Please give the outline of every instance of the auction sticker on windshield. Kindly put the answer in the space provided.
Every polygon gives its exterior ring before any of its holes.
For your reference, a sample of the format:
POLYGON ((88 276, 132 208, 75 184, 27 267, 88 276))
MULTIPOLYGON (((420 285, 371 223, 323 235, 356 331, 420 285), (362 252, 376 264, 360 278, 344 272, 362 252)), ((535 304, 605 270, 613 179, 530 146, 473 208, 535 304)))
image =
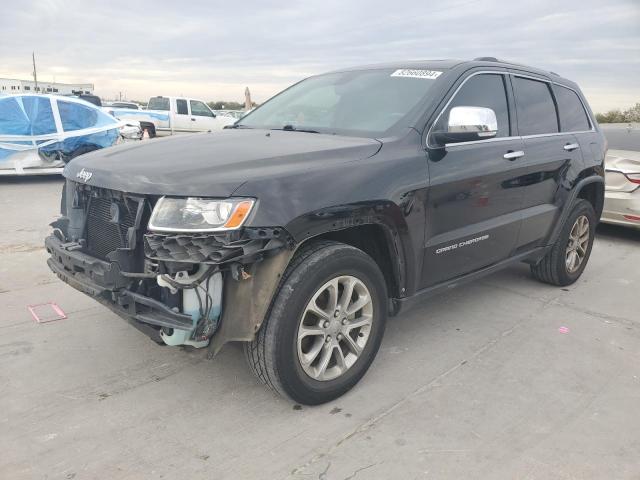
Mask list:
POLYGON ((398 69, 390 75, 393 77, 405 77, 416 78, 431 79, 435 79, 443 73, 441 71, 437 71, 417 69, 398 69))

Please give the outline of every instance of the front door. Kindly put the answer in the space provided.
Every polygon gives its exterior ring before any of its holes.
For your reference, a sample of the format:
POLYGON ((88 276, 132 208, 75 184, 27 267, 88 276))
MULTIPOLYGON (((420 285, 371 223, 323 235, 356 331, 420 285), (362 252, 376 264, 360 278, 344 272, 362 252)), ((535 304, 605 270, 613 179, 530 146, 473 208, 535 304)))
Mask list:
POLYGON ((430 182, 426 213, 426 237, 421 287, 425 288, 496 263, 509 257, 515 245, 520 223, 520 210, 522 195, 517 179, 521 174, 520 162, 523 149, 523 140, 512 132, 515 127, 508 94, 510 87, 505 73, 474 73, 466 79, 438 118, 435 128, 439 128, 440 122, 448 122, 448 112, 455 106, 470 106, 490 108, 495 112, 498 125, 498 134, 493 138, 430 148, 428 161, 430 182))
POLYGON ((217 129, 217 123, 214 114, 204 102, 196 100, 190 100, 191 118, 191 126, 194 131, 205 131, 217 129))

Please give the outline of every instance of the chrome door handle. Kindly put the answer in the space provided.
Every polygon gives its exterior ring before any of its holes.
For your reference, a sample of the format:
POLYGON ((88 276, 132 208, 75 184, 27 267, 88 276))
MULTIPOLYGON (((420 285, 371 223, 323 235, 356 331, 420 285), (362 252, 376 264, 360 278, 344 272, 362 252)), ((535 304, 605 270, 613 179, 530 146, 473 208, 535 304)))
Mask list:
POLYGON ((523 156, 524 156, 524 151, 509 151, 503 155, 504 158, 510 160, 514 160, 523 156))
POLYGON ((572 151, 578 149, 579 149, 579 144, 575 143, 571 143, 570 144, 566 144, 563 148, 567 151, 572 151))

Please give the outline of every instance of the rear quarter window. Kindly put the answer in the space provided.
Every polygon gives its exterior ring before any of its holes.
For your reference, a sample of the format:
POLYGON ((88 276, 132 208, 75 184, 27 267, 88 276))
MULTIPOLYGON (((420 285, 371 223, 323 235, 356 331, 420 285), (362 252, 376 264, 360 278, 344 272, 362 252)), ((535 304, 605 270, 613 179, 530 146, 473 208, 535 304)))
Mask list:
POLYGON ((554 90, 558 106, 561 130, 564 132, 572 132, 589 130, 591 126, 583 105, 576 92, 568 88, 557 85, 554 85, 554 90))
POLYGON ((516 102, 516 108, 519 134, 524 136, 553 133, 559 132, 557 115, 555 106, 549 85, 547 82, 514 76, 513 79, 513 86, 516 102))
POLYGON ((58 108, 63 129, 65 132, 81 130, 90 128, 101 127, 113 124, 115 129, 116 120, 98 109, 89 105, 85 105, 78 103, 58 100, 58 108))

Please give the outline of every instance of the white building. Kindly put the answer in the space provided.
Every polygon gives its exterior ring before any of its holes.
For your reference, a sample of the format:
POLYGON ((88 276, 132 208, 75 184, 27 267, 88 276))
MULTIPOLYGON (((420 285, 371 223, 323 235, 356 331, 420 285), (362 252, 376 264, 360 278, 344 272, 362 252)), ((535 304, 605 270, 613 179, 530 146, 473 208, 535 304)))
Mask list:
POLYGON ((70 84, 53 82, 39 81, 37 89, 34 81, 30 80, 22 80, 16 79, 0 78, 0 94, 12 94, 39 93, 60 94, 60 95, 77 93, 88 94, 92 94, 94 90, 94 84, 70 84))

